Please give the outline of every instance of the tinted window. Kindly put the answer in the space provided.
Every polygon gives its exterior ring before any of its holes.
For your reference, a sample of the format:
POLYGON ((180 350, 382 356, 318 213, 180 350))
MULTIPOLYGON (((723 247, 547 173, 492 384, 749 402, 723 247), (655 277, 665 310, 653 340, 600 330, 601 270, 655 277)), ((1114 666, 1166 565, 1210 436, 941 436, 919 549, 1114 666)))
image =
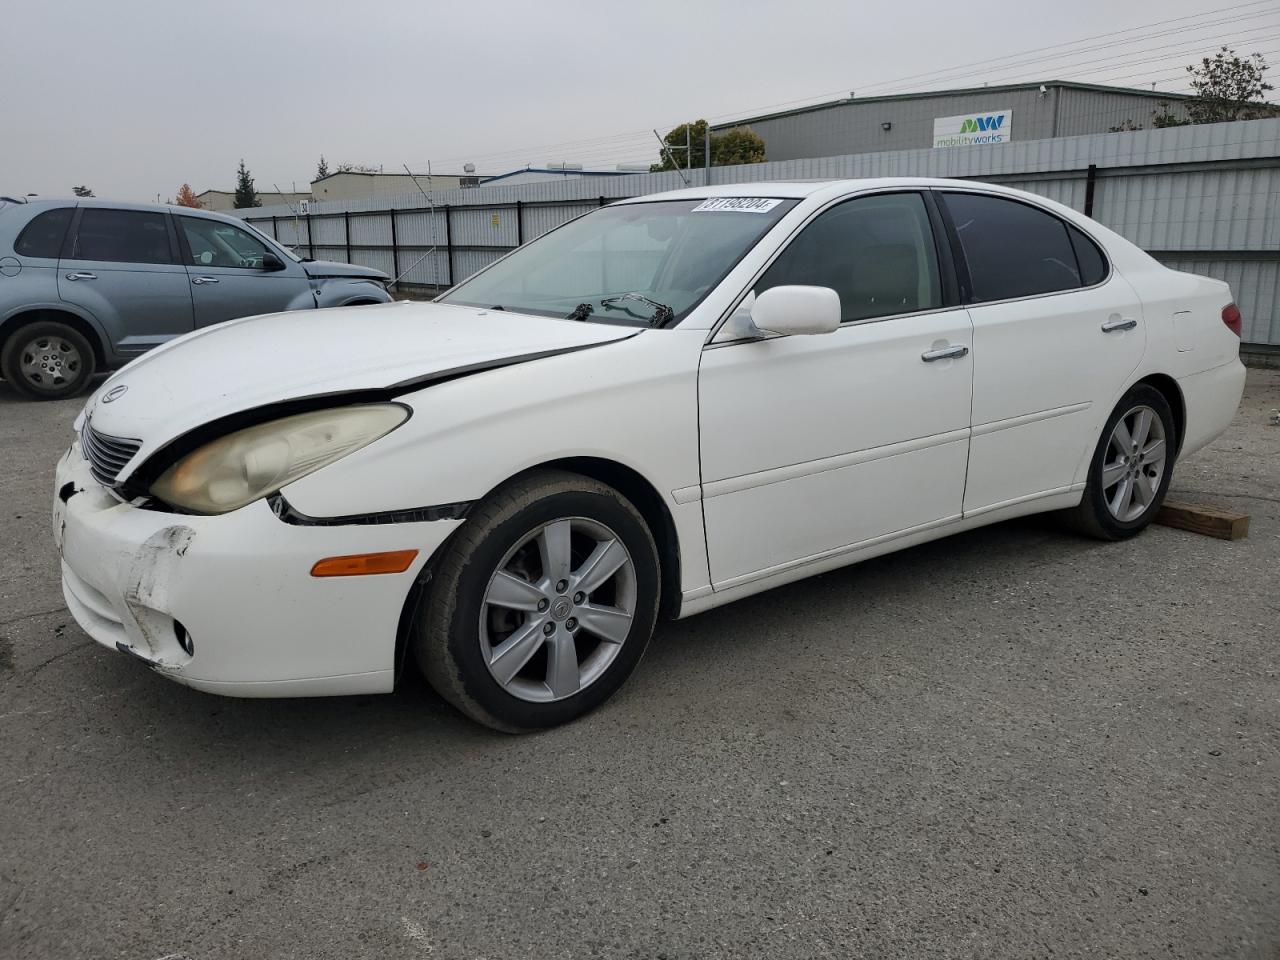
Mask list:
POLYGON ((980 302, 1008 299, 1077 288, 1081 283, 1075 253, 1064 222, 1030 205, 1002 198, 969 194, 945 194, 945 201, 955 226, 968 267, 974 300, 980 302))
POLYGON ((931 226, 923 200, 918 194, 892 194, 861 198, 843 203, 819 215, 783 252, 754 288, 757 294, 774 286, 796 284, 834 288, 840 297, 843 322, 940 307, 942 301, 938 265, 931 226))
POLYGON ((16 241, 14 249, 18 255, 36 258, 58 259, 67 228, 74 214, 74 208, 61 208, 43 212, 35 217, 23 230, 16 241))
POLYGON ((1083 286, 1091 286, 1100 282, 1107 276, 1108 270, 1106 261, 1097 245, 1075 227, 1068 226, 1071 242, 1076 256, 1083 286))
POLYGON ((172 263, 165 215, 159 213, 91 208, 85 208, 82 213, 72 257, 76 259, 138 263, 172 263))
POLYGON ((261 241, 240 228, 217 221, 180 216, 179 220, 190 251, 192 265, 254 269, 261 269, 266 246, 261 241))

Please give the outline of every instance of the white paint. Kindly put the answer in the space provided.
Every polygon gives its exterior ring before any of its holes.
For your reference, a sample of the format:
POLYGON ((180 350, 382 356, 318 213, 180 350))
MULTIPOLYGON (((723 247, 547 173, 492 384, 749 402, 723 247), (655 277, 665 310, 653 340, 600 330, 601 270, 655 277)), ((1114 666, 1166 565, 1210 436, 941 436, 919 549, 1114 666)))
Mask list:
POLYGON ((434 952, 434 943, 427 934, 424 925, 417 921, 402 917, 402 923, 407 937, 423 952, 429 954, 434 952))
MULTIPOLYGON (((423 387, 398 397, 414 414, 395 432, 284 489, 295 509, 314 516, 333 516, 480 499, 520 471, 562 458, 595 457, 633 469, 662 496, 676 532, 683 616, 838 566, 991 522, 1077 503, 1102 423, 1130 384, 1155 373, 1175 379, 1188 408, 1184 455, 1217 437, 1235 412, 1244 381, 1237 340, 1219 319, 1231 293, 1224 283, 1168 270, 1116 234, 1058 204, 1005 188, 934 180, 882 180, 770 185, 769 192, 799 201, 677 328, 653 331, 454 306, 401 304, 259 318, 200 331, 154 351, 107 381, 131 387, 117 402, 93 410, 95 427, 143 442, 138 462, 192 428, 247 408, 290 398, 383 387, 422 375, 543 351, 585 348, 423 387), (716 334, 770 261, 808 221, 833 203, 880 190, 957 188, 1021 198, 1080 226, 1107 251, 1115 276, 1094 289, 845 324, 824 336, 752 336, 741 324, 727 342, 716 334), (920 356, 942 343, 970 347, 966 356, 925 363, 920 356), (1114 315, 1139 320, 1134 330, 1104 333, 1100 326, 1114 315)), ((398 619, 416 575, 462 521, 319 527, 285 525, 260 501, 222 516, 174 516, 123 504, 94 482, 77 447, 57 464, 55 490, 70 482, 83 492, 53 506, 69 607, 90 637, 112 648, 121 641, 182 683, 215 693, 276 697, 390 690, 398 619), (420 556, 405 574, 316 580, 308 569, 323 556, 418 548, 420 556), (177 617, 196 641, 192 657, 168 640, 177 617)), ((675 191, 663 199, 758 198, 753 184, 675 191)))

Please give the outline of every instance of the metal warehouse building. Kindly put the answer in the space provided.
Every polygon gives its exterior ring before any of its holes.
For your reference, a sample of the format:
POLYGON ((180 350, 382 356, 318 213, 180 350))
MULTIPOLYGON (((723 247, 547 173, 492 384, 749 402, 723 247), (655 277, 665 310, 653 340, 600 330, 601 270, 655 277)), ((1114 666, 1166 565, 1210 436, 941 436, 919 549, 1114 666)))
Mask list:
POLYGON ((1058 137, 1105 133, 1117 127, 1150 127, 1153 114, 1166 113, 1185 119, 1185 95, 1054 80, 1044 82, 872 97, 856 97, 713 125, 713 132, 747 125, 765 141, 767 160, 786 160, 924 148, 1040 140, 1058 137))

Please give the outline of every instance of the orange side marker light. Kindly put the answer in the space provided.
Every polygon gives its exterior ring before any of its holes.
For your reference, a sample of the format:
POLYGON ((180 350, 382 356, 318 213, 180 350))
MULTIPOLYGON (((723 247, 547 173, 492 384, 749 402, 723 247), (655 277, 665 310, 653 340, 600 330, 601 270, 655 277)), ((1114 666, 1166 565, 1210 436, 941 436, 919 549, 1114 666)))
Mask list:
POLYGON ((367 575, 401 573, 408 569, 418 554, 418 549, 405 550, 324 558, 314 564, 310 572, 312 577, 358 576, 367 575))

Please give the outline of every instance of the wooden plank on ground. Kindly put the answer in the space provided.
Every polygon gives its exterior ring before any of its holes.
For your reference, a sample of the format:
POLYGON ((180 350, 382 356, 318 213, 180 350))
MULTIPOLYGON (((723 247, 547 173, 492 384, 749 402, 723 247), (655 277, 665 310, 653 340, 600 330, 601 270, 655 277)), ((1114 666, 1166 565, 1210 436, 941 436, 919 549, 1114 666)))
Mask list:
POLYGON ((1215 507, 1166 500, 1155 519, 1156 523, 1226 540, 1237 540, 1248 536, 1249 516, 1215 507))

